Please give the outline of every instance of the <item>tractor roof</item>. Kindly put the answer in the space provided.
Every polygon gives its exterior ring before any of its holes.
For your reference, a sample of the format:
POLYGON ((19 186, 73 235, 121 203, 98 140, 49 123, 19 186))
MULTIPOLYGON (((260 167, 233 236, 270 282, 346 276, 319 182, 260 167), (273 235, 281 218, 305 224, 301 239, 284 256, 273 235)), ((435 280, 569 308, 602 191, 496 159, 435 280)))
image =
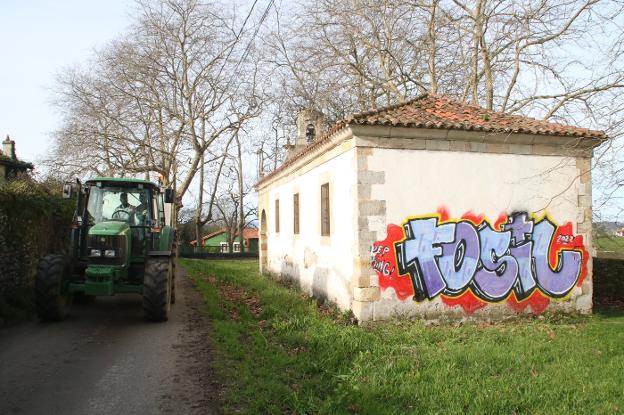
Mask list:
POLYGON ((96 178, 89 179, 86 183, 104 182, 113 183, 117 185, 126 186, 137 184, 142 184, 146 186, 159 187, 158 185, 150 181, 141 179, 129 178, 124 178, 102 177, 94 177, 96 178))

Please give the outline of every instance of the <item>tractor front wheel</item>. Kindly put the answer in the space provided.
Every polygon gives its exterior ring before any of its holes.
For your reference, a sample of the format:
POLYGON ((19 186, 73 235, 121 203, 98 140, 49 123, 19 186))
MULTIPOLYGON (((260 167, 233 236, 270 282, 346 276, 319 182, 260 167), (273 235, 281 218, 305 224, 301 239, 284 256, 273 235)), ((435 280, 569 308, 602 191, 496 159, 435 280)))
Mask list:
POLYGON ((166 321, 170 310, 171 300, 171 295, 172 273, 173 269, 170 258, 151 258, 146 261, 143 286, 143 305, 144 315, 147 320, 154 321, 166 321))
POLYGON ((58 321, 64 319, 69 313, 72 302, 72 295, 64 285, 64 275, 68 272, 67 262, 62 255, 48 255, 41 259, 39 262, 35 279, 36 310, 39 317, 42 321, 58 321))

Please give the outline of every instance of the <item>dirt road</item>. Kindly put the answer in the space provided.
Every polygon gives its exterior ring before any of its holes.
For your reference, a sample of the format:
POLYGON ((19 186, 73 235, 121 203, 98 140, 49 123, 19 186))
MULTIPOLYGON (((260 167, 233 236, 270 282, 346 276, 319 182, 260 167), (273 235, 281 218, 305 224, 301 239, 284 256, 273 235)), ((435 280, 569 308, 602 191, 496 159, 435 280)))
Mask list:
POLYGON ((177 279, 177 300, 169 321, 164 323, 148 323, 142 319, 141 300, 140 296, 120 295, 108 298, 99 298, 91 305, 74 305, 70 318, 60 323, 44 324, 35 321, 16 327, 0 330, 0 414, 210 414, 217 413, 215 392, 218 388, 212 377, 208 365, 211 354, 206 341, 209 334, 208 324, 199 311, 201 299, 181 270, 177 279))

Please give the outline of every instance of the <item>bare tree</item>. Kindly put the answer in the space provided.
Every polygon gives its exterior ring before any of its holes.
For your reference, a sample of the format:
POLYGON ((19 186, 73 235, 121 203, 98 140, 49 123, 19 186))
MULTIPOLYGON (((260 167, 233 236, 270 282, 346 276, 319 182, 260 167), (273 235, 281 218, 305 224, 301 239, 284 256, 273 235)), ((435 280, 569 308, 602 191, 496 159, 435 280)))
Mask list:
POLYGON ((255 206, 249 203, 240 204, 242 199, 249 194, 249 191, 244 192, 242 196, 238 194, 237 186, 233 180, 230 187, 224 190, 220 196, 215 201, 216 214, 214 220, 224 228, 228 236, 228 240, 229 252, 233 252, 233 246, 238 236, 242 251, 244 243, 244 229, 251 225, 255 221, 257 214, 257 210, 255 206))
POLYGON ((72 70, 60 76, 57 100, 66 120, 55 136, 54 162, 58 165, 69 166, 73 172, 115 175, 153 174, 158 176, 164 185, 176 188, 176 205, 181 208, 183 198, 200 167, 204 154, 220 140, 258 114, 258 66, 248 48, 237 47, 244 35, 234 28, 235 17, 228 15, 220 5, 203 3, 198 0, 164 0, 159 2, 139 1, 140 14, 130 33, 98 53, 89 70, 72 70))
POLYGON ((573 55, 564 53, 572 46, 598 47, 606 39, 593 36, 607 25, 616 30, 618 24, 613 17, 619 9, 617 2, 601 2, 597 0, 527 0, 519 3, 500 0, 384 0, 380 1, 358 0, 323 0, 305 4, 288 19, 292 23, 286 27, 278 24, 268 45, 275 57, 274 63, 282 71, 283 98, 295 97, 300 107, 312 104, 329 111, 341 107, 332 117, 340 117, 344 111, 357 111, 391 103, 396 103, 421 92, 440 93, 495 109, 514 112, 541 108, 543 117, 549 118, 564 111, 567 104, 622 85, 622 78, 612 70, 590 68, 573 55), (589 78, 576 80, 570 65, 578 65, 576 69, 593 72, 589 78), (611 15, 598 16, 598 12, 610 9, 611 15))

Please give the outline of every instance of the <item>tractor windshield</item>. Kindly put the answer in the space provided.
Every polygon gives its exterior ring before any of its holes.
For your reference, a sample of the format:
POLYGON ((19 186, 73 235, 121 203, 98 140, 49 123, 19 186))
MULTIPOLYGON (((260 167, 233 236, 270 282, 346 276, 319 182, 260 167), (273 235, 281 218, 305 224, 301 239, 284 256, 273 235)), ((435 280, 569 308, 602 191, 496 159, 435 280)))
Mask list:
POLYGON ((149 193, 147 189, 143 189, 123 187, 103 187, 91 186, 87 206, 89 223, 94 224, 107 221, 120 221, 128 223, 131 226, 151 226, 151 203, 149 203, 149 193))

